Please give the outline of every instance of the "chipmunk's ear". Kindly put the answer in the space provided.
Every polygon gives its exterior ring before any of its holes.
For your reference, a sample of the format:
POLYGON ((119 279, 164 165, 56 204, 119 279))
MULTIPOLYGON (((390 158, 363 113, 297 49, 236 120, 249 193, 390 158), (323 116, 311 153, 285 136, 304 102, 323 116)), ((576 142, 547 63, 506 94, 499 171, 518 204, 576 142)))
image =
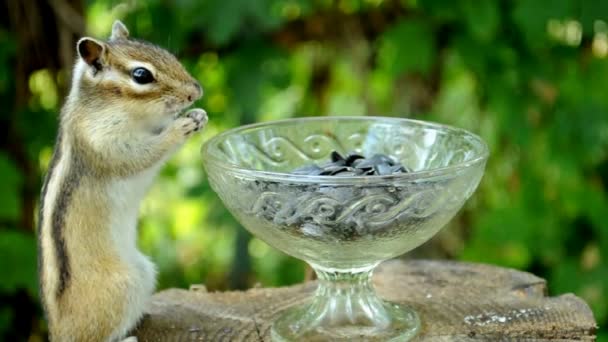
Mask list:
POLYGON ((102 66, 103 57, 106 49, 104 43, 92 38, 87 37, 80 39, 77 43, 77 50, 79 55, 81 59, 89 65, 93 66, 96 70, 101 70, 102 66))
POLYGON ((120 20, 116 20, 113 24, 112 29, 110 40, 125 39, 127 39, 129 35, 129 32, 127 28, 120 20))

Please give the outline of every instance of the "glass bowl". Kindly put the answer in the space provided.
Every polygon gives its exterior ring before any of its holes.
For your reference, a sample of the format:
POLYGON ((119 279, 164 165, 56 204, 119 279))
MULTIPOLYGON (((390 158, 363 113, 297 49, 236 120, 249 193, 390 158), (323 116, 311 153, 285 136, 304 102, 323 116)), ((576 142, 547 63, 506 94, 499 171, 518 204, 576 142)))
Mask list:
POLYGON ((479 137, 464 130, 434 123, 404 119, 379 117, 316 117, 284 120, 238 127, 215 136, 204 145, 202 151, 204 164, 211 186, 238 221, 253 234, 270 245, 311 265, 319 279, 317 292, 309 302, 286 310, 273 324, 271 332, 274 341, 342 341, 351 340, 406 341, 417 333, 421 324, 418 315, 408 306, 383 301, 376 294, 371 283, 372 270, 381 262, 412 250, 432 237, 453 217, 475 190, 482 176, 488 155, 487 146, 479 137), (293 169, 312 164, 321 164, 328 161, 333 150, 342 154, 357 153, 367 157, 377 154, 387 155, 412 171, 382 176, 317 176, 292 174, 293 169))

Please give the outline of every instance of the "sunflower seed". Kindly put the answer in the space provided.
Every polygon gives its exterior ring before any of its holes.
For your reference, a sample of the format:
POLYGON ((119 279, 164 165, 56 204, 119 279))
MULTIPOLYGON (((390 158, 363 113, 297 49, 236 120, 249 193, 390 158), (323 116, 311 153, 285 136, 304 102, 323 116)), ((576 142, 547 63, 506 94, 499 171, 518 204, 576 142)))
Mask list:
POLYGON ((364 157, 360 155, 356 154, 349 154, 345 160, 346 165, 351 166, 353 166, 353 163, 358 160, 364 159, 364 157))
POLYGON ((296 169, 291 173, 301 175, 321 175, 344 176, 371 175, 387 175, 401 173, 412 172, 409 168, 405 167, 390 157, 382 154, 374 154, 371 158, 366 158, 361 155, 353 153, 349 154, 345 157, 335 150, 330 155, 330 161, 320 166, 314 164, 305 166, 296 169))
POLYGON ((343 161, 346 159, 336 151, 332 151, 330 156, 332 161, 332 162, 336 162, 343 161))

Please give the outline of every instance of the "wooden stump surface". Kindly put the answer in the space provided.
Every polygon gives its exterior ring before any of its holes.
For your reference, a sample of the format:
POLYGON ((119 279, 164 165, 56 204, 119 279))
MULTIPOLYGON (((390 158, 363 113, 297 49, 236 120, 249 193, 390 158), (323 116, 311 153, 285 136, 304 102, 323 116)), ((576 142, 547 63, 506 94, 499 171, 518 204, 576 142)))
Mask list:
MULTIPOLYGON (((381 297, 399 303, 408 304, 419 313, 422 323, 421 333, 412 341, 570 341, 575 340, 590 341, 595 340, 596 323, 589 307, 584 301, 572 294, 547 297, 546 281, 529 273, 487 265, 455 262, 423 261, 390 261, 379 266, 374 275, 374 284, 381 297)), ((256 288, 245 291, 207 293, 203 286, 193 286, 190 290, 174 289, 163 291, 155 295, 146 316, 135 333, 141 341, 270 341, 270 325, 283 309, 305 301, 312 296, 316 287, 316 282, 281 288, 256 288)))

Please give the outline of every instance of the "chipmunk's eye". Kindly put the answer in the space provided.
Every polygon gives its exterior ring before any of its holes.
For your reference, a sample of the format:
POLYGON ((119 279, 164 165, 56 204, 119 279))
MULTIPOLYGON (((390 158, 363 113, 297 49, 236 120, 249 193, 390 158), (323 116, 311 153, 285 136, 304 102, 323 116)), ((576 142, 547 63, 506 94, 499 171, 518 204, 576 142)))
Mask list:
POLYGON ((133 69, 131 74, 134 81, 140 84, 146 84, 150 83, 154 81, 154 78, 152 74, 148 69, 142 67, 138 67, 134 69, 133 69))

